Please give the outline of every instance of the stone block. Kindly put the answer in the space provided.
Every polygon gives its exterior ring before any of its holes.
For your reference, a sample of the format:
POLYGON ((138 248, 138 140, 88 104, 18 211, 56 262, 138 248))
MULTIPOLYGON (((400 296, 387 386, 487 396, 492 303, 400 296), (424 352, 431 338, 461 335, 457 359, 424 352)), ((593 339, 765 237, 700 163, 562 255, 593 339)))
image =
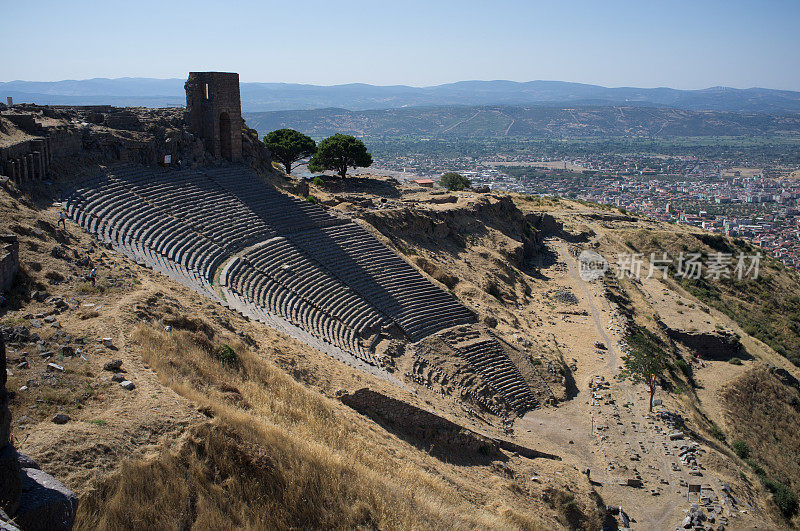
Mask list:
POLYGON ((0 452, 0 507, 9 514, 14 514, 17 510, 19 506, 22 493, 22 487, 20 477, 20 473, 21 469, 18 460, 17 453, 11 445, 6 445, 0 452))
POLYGON ((40 470, 25 467, 22 471, 22 495, 19 508, 14 517, 15 523, 27 531, 56 531, 72 529, 78 505, 78 497, 58 480, 40 470))

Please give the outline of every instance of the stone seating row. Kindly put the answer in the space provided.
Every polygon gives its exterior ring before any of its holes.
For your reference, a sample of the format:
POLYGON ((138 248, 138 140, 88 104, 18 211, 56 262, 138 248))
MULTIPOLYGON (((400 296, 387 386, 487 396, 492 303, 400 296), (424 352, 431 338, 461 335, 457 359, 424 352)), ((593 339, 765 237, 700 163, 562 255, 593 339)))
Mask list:
POLYGON ((236 293, 223 286, 221 289, 225 298, 219 302, 227 307, 243 314, 274 329, 293 337, 303 343, 312 347, 325 354, 346 364, 402 387, 402 382, 378 365, 366 362, 361 358, 326 341, 293 324, 282 317, 272 313, 246 300, 236 293))
POLYGON ((342 219, 332 216, 320 208, 298 198, 289 196, 266 184, 256 175, 244 167, 231 167, 229 168, 211 168, 203 170, 206 175, 260 217, 278 234, 283 234, 334 225, 344 222, 342 219))
POLYGON ((317 262, 322 264, 337 277, 400 326, 414 342, 444 329, 460 324, 474 322, 474 315, 451 295, 436 286, 401 258, 390 250, 357 224, 351 222, 307 231, 292 233, 286 236, 317 262))
POLYGON ((180 266, 187 278, 203 279, 210 281, 215 271, 226 255, 224 249, 179 220, 156 210, 133 193, 122 188, 117 184, 107 180, 98 182, 92 186, 79 188, 67 199, 65 206, 68 216, 89 232, 96 235, 100 240, 116 246, 139 261, 158 263, 154 256, 169 260, 180 266))
POLYGON ((160 170, 131 164, 111 167, 106 176, 88 181, 69 198, 67 206, 70 217, 89 231, 135 257, 141 263, 165 272, 198 290, 213 294, 213 277, 218 267, 230 256, 248 247, 241 273, 246 283, 236 285, 239 295, 321 335, 349 351, 366 352, 359 341, 395 321, 414 342, 454 325, 474 322, 474 315, 450 294, 439 288, 358 225, 331 215, 315 205, 288 196, 265 184, 260 177, 242 165, 196 170, 160 170))
POLYGON ((254 268, 264 275, 281 284, 312 304, 327 312, 364 336, 380 331, 382 327, 390 325, 390 321, 376 311, 355 292, 323 269, 320 265, 306 256, 283 237, 277 237, 266 241, 248 250, 242 257, 254 268))
POLYGON ((524 412, 537 406, 537 401, 518 369, 509 358, 501 345, 493 337, 468 343, 460 343, 452 346, 483 378, 505 398, 507 403, 515 410, 519 412, 524 412))
POLYGON ((154 171, 131 165, 115 169, 111 178, 124 189, 126 187, 157 210, 183 221, 228 251, 234 252, 260 240, 273 236, 274 232, 256 215, 245 205, 203 174, 194 170, 162 171, 154 171))
POLYGON ((339 319, 310 303, 285 286, 254 268, 247 260, 236 258, 224 269, 224 286, 247 301, 252 302, 269 312, 278 315, 293 324, 357 357, 372 365, 378 365, 378 360, 370 351, 361 345, 359 332, 339 319))

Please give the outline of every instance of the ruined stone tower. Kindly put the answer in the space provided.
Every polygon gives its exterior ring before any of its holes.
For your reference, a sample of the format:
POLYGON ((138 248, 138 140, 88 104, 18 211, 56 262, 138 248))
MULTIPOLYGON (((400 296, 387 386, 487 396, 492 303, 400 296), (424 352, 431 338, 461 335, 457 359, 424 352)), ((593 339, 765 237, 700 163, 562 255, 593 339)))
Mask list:
POLYGON ((237 73, 212 72, 190 72, 185 88, 186 92, 186 121, 189 131, 203 139, 205 148, 216 157, 234 161, 242 159, 242 124, 239 84, 239 77, 237 73))

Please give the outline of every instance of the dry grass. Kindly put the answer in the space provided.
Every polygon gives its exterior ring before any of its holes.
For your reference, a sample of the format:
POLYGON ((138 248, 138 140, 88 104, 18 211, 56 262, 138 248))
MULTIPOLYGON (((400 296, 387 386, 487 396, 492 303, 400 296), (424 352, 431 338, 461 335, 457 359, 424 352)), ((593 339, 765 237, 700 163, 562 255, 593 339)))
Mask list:
POLYGON ((723 392, 723 398, 729 426, 736 428, 731 435, 732 441, 743 441, 749 448, 749 455, 751 462, 760 464, 769 476, 785 484, 795 493, 800 492, 800 465, 797 458, 800 453, 800 438, 796 435, 800 429, 800 399, 797 392, 790 387, 784 385, 766 369, 760 368, 746 373, 723 392))
POLYGON ((241 344, 232 343, 241 361, 237 367, 225 366, 208 354, 206 336, 200 332, 177 331, 166 333, 141 325, 133 336, 145 361, 157 370, 161 381, 214 415, 215 421, 192 431, 175 449, 165 449, 147 461, 127 462, 118 473, 104 480, 80 503, 79 526, 84 528, 109 527, 206 528, 359 528, 541 528, 535 515, 522 513, 498 502, 492 508, 479 506, 439 476, 421 469, 414 459, 433 459, 394 440, 357 415, 308 390, 241 344))

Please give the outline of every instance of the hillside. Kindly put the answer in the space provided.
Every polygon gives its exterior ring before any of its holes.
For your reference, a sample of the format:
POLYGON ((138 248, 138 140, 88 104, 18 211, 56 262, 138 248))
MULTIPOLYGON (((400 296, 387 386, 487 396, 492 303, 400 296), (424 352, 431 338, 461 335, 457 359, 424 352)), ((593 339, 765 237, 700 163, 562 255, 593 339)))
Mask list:
POLYGON ((263 135, 272 130, 285 127, 297 129, 315 137, 324 137, 337 132, 373 138, 431 138, 448 139, 471 138, 546 138, 671 137, 783 135, 794 136, 800 134, 800 117, 796 115, 775 115, 710 111, 690 111, 662 108, 634 107, 627 104, 623 107, 599 106, 482 106, 478 107, 462 106, 353 111, 342 109, 328 109, 245 113, 248 123, 263 135))
POLYGON ((508 437, 489 411, 477 412, 422 386, 413 394, 381 379, 334 361, 325 354, 217 304, 99 244, 72 224, 67 231, 55 228, 58 209, 48 197, 15 199, 2 191, 2 232, 13 231, 20 237, 22 268, 0 321, 9 341, 9 388, 17 390, 11 404, 15 439, 43 468, 60 478, 80 496, 78 528, 136 526, 157 517, 169 527, 232 525, 236 527, 288 526, 309 527, 436 527, 440 526, 554 528, 571 519, 597 524, 600 515, 584 479, 561 461, 461 448, 442 457, 409 431, 388 427, 356 413, 336 398, 365 386, 426 410, 430 409, 490 437, 508 437), (214 352, 229 344, 237 356, 232 364, 215 359, 214 352), (100 270, 96 287, 85 281, 86 258, 100 270), (133 392, 123 389, 110 378, 117 373, 136 384, 133 392), (58 351, 42 357, 28 334, 36 334, 43 347, 58 351), (49 420, 56 412, 70 415, 69 423, 58 426, 49 420), (528 482, 534 470, 553 478, 544 483, 528 482), (44 370, 48 362, 64 367, 63 373, 44 370), (118 370, 103 369, 110 360, 121 360, 118 370), (53 257, 52 247, 66 249, 67 254, 53 257), (159 500, 146 508, 134 500, 159 500), (62 353, 68 343, 78 355, 62 353), (55 310, 63 296, 68 306, 55 310), (111 336, 111 348, 99 340, 111 336))
MULTIPOLYGON (((59 190, 85 189, 101 197, 106 178, 119 193, 126 179, 159 183, 163 190, 184 175, 183 195, 204 194, 215 199, 202 208, 215 214, 223 175, 232 175, 242 187, 249 172, 224 165, 161 173, 148 166, 111 164, 87 158, 53 168, 52 184, 20 193, 10 183, 0 190, 0 233, 13 233, 19 239, 21 268, 0 315, 0 327, 7 340, 14 440, 19 448, 79 495, 78 528, 141 527, 157 519, 166 527, 269 528, 303 527, 597 529, 604 527, 673 528, 690 516, 723 529, 790 527, 797 524, 796 505, 800 471, 791 451, 800 419, 799 369, 788 360, 797 338, 790 318, 769 319, 775 306, 790 305, 800 286, 797 275, 765 260, 762 281, 696 286, 658 277, 618 278, 612 272, 594 283, 580 279, 578 255, 589 248, 613 260, 622 251, 648 255, 651 249, 711 251, 740 245, 687 228, 627 215, 603 206, 512 194, 447 193, 374 177, 340 179, 329 175, 306 191, 295 181, 274 173, 245 183, 264 204, 298 205, 287 192, 313 196, 338 224, 314 229, 323 248, 330 228, 354 224, 404 260, 418 274, 469 309, 477 322, 456 325, 412 343, 387 327, 381 332, 392 338, 374 343, 377 362, 372 368, 341 361, 319 342, 246 316, 239 305, 201 289, 163 265, 132 260, 123 246, 104 243, 114 224, 88 234, 79 223, 57 226, 59 190), (537 399, 534 407, 521 415, 508 410, 497 393, 459 360, 457 349, 482 335, 497 341, 537 399), (648 413, 645 387, 616 380, 631 332, 647 329, 657 336, 671 367, 658 387, 656 412, 648 413), (701 493, 686 501, 689 484, 701 485, 701 493), (97 284, 87 281, 89 266, 98 268, 97 284), (69 415, 65 425, 51 422, 56 413, 69 415), (120 377, 134 384, 132 390, 119 386, 120 377)), ((176 197, 171 215, 179 216, 182 200, 176 197)), ((140 209, 150 199, 139 189, 140 209)), ((226 286, 216 273, 213 286, 226 286)))
MULTIPOLYGON (((329 86, 282 83, 241 83, 243 111, 254 112, 298 109, 341 108, 352 110, 393 109, 408 107, 514 105, 550 104, 560 106, 629 106, 664 107, 688 110, 709 110, 752 113, 800 113, 800 92, 759 88, 737 89, 726 87, 715 87, 699 90, 681 90, 666 88, 603 87, 596 85, 555 81, 516 82, 496 80, 492 81, 464 81, 428 87, 392 86, 378 86, 359 83, 329 86)), ((105 105, 158 107, 183 105, 183 79, 118 78, 107 79, 68 80, 48 82, 10 81, 0 83, 0 94, 13 97, 15 101, 48 105, 105 105)))

